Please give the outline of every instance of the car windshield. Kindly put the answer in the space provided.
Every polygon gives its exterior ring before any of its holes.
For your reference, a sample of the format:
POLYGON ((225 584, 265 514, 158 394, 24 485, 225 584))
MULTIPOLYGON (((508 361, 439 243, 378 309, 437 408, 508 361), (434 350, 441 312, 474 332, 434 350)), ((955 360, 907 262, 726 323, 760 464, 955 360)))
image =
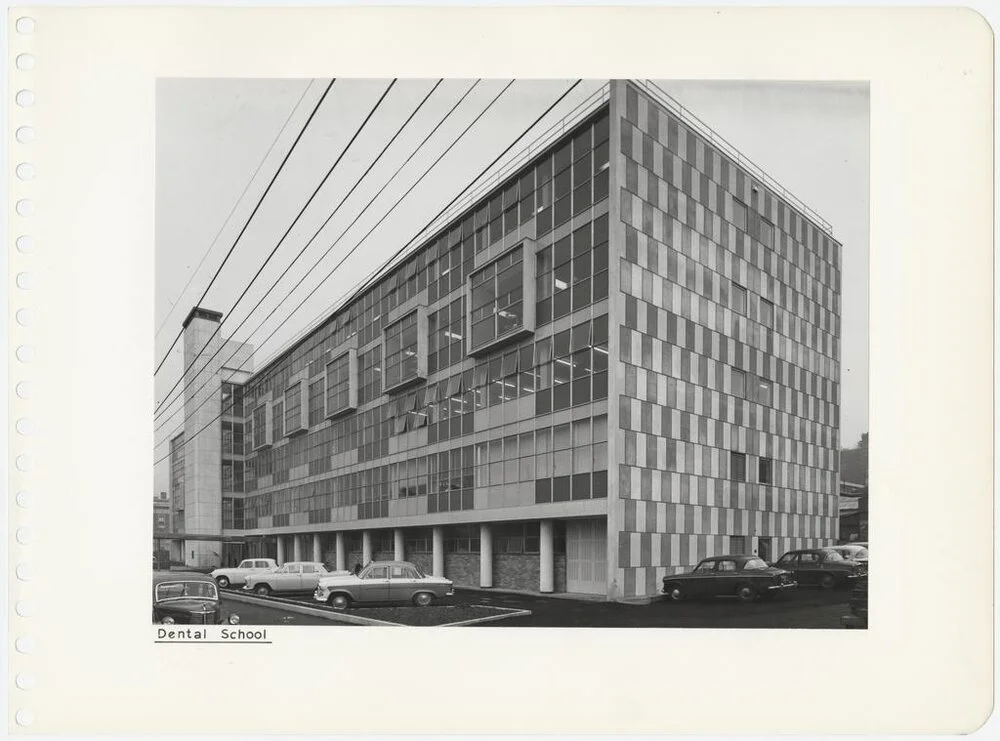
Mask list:
POLYGON ((757 558, 748 559, 744 564, 743 570, 764 570, 768 568, 767 563, 761 559, 757 558))
POLYGON ((218 595, 215 584, 211 582, 192 581, 184 582, 167 582, 156 585, 155 598, 157 602, 176 599, 207 599, 218 600, 218 595))

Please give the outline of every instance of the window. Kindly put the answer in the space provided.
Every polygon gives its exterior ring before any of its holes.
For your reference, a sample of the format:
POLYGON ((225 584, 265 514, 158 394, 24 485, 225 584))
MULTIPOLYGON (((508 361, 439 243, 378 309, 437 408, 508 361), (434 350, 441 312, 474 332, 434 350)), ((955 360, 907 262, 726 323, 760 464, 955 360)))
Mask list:
POLYGON ((326 373, 326 402, 327 414, 332 417, 357 408, 358 403, 357 380, 357 358, 356 351, 352 349, 327 364, 326 373))
POLYGON ((730 300, 730 305, 732 310, 737 313, 745 315, 747 312, 747 294, 746 289, 738 284, 734 283, 731 285, 730 300))
POLYGON ((417 379, 426 377, 426 371, 421 368, 420 357, 420 333, 418 329, 418 312, 414 311, 385 329, 385 389, 389 390, 417 379))
POLYGON ((819 562, 819 554, 812 552, 804 552, 799 555, 800 563, 804 565, 809 564, 815 564, 819 562))
POLYGON ((735 555, 747 552, 746 543, 746 538, 743 536, 729 536, 729 553, 735 555))
POLYGON ((735 561, 729 560, 722 560, 717 562, 717 570, 721 572, 735 572, 737 569, 735 561))
POLYGON ((519 246, 503 255, 497 260, 471 275, 471 303, 470 307, 471 335, 470 349, 475 350, 490 346, 498 339, 511 335, 517 330, 524 328, 524 273, 523 248, 519 246))
POLYGON ((739 201, 734 199, 733 204, 733 224, 739 229, 743 231, 747 231, 747 209, 746 205, 739 201))
POLYGON ((272 406, 273 440, 277 443, 285 434, 285 427, 284 423, 285 419, 283 402, 277 402, 272 406))
POLYGON ((754 570, 765 570, 769 568, 766 562, 760 558, 753 558, 746 561, 743 566, 743 571, 754 570))
POLYGON ((309 394, 308 423, 309 427, 313 427, 321 423, 324 418, 324 406, 323 383, 322 379, 318 379, 309 385, 309 394))
POLYGON ((382 391, 381 352, 381 347, 377 346, 360 356, 358 362, 359 368, 358 406, 362 405, 378 397, 382 391))
POLYGON ((773 326, 774 318, 774 306, 772 302, 765 299, 760 299, 759 316, 759 320, 762 325, 769 328, 773 326))
POLYGON ((765 405, 771 405, 771 382, 768 380, 763 378, 759 378, 757 384, 756 402, 765 405))
POLYGON ((771 458, 765 457, 760 457, 759 462, 758 479, 759 483, 765 484, 769 484, 773 483, 773 462, 771 458))
POLYGON ((703 561, 695 568, 694 573, 707 573, 715 571, 715 561, 703 561))
POLYGON ((746 481, 746 456, 744 453, 730 452, 730 480, 735 481, 746 481))
POLYGON ((825 551, 822 560, 826 562, 841 561, 845 560, 841 554, 835 550, 825 551))
POLYGON ((772 224, 765 219, 761 218, 760 223, 760 242, 768 247, 773 247, 773 232, 774 228, 772 224))
POLYGON ((285 433, 289 435, 295 432, 303 429, 302 410, 302 389, 303 383, 300 381, 293 384, 286 389, 285 398, 285 433))
POLYGON ((256 449, 264 446, 268 444, 266 419, 267 415, 267 410, 266 405, 261 405, 254 409, 253 416, 253 447, 256 449))
POLYGON ((794 553, 787 553, 781 557, 778 563, 785 566, 789 566, 795 563, 797 558, 798 554, 794 553))
POLYGON ((738 398, 744 398, 746 394, 746 373, 731 367, 731 394, 738 398))

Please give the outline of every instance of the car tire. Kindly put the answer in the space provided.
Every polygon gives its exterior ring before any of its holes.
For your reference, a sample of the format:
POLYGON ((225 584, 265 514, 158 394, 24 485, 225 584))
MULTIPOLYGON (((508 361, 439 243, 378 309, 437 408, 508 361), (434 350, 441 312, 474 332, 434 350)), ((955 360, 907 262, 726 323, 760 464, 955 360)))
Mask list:
POLYGON ((335 610, 345 610, 349 608, 351 603, 350 597, 344 594, 337 593, 330 596, 327 601, 328 605, 335 610))
POLYGON ((419 607, 425 607, 431 605, 434 600, 434 595, 427 592, 420 592, 413 596, 413 603, 419 607))
POLYGON ((836 585, 836 577, 832 574, 823 574, 820 579, 819 582, 820 587, 826 590, 833 589, 836 585))
POLYGON ((737 586, 736 595, 741 602, 752 602, 756 600, 758 596, 758 592, 754 586, 750 584, 744 584, 737 586))
POLYGON ((223 589, 228 588, 230 584, 230 580, 225 576, 221 576, 216 579, 218 587, 223 589))
POLYGON ((684 600, 686 596, 683 589, 679 584, 673 583, 669 583, 664 588, 667 600, 675 602, 679 602, 684 600))
POLYGON ((269 596, 272 591, 270 587, 266 584, 259 584, 253 590, 255 594, 262 596, 269 596))

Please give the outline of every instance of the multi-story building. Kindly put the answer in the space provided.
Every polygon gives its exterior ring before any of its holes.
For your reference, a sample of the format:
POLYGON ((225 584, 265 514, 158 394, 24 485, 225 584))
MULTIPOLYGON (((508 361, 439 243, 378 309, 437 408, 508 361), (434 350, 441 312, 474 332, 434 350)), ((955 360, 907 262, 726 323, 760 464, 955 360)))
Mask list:
MULTIPOLYGON (((211 366, 205 407, 186 397, 186 409, 199 417, 173 445, 172 456, 187 532, 197 522, 200 547, 182 546, 191 565, 212 565, 211 553, 325 560, 340 568, 373 558, 406 558, 461 585, 597 594, 621 600, 655 594, 661 576, 691 567, 706 555, 749 551, 776 558, 785 549, 831 543, 838 537, 840 250, 827 225, 649 83, 613 80, 562 135, 408 254, 402 255, 280 356, 254 373, 236 374, 211 366)), ((216 329, 220 315, 196 308, 188 318, 186 350, 216 329)))

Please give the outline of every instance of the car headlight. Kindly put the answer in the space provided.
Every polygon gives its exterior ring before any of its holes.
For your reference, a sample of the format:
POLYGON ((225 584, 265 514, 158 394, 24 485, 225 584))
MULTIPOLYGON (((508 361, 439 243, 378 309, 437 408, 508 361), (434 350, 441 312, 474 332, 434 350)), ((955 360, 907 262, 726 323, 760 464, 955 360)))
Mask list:
POLYGON ((166 624, 170 625, 175 623, 175 620, 170 616, 165 616, 161 621, 162 624, 166 624))
POLYGON ((228 619, 228 624, 235 625, 239 624, 240 620, 239 616, 235 614, 231 614, 228 619))

